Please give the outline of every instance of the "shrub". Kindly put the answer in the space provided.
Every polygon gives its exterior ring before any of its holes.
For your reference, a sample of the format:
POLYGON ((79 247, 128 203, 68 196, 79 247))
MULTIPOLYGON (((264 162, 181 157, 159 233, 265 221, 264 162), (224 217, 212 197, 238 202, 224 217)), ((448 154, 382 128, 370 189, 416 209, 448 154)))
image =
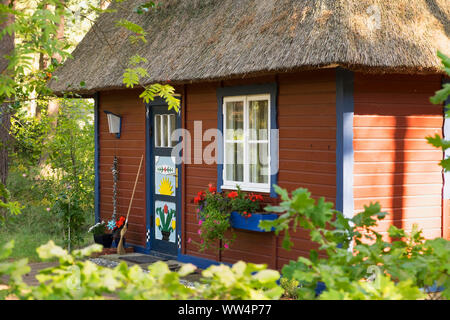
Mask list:
POLYGON ((379 204, 371 204, 362 212, 349 219, 339 212, 332 209, 333 205, 322 198, 314 200, 306 189, 299 188, 290 194, 284 189, 276 186, 276 192, 281 196, 282 202, 277 206, 269 206, 266 210, 281 213, 280 217, 273 221, 261 221, 260 228, 270 229, 274 226, 276 234, 285 231, 283 246, 288 250, 292 244, 289 238, 289 230, 298 226, 308 230, 312 241, 319 245, 319 251, 311 250, 309 258, 301 257, 284 266, 282 272, 285 277, 299 281, 298 295, 300 299, 316 299, 317 283, 324 283, 326 288, 321 298, 344 298, 348 299, 375 298, 414 299, 423 297, 423 291, 427 292, 433 286, 443 287, 442 296, 448 299, 450 295, 450 242, 441 238, 426 241, 416 227, 410 234, 393 226, 389 227, 389 236, 395 240, 391 243, 384 241, 381 234, 372 229, 379 220, 384 218, 388 213, 381 212, 379 204))
POLYGON ((52 241, 38 248, 39 257, 44 260, 57 258, 59 262, 58 266, 42 270, 36 277, 41 284, 34 286, 28 286, 23 283, 22 276, 30 271, 26 259, 15 262, 7 262, 3 261, 12 253, 13 241, 0 247, 0 282, 8 275, 8 288, 0 287, 0 298, 10 295, 23 299, 59 300, 64 299, 104 299, 106 295, 113 295, 122 299, 235 299, 239 300, 248 299, 278 299, 283 290, 276 284, 280 276, 278 271, 267 270, 265 265, 248 264, 241 261, 230 267, 224 265, 211 267, 203 271, 202 278, 195 288, 189 288, 179 282, 181 278, 190 274, 197 269, 191 264, 184 264, 178 272, 171 272, 165 262, 159 262, 149 265, 147 272, 137 266, 129 267, 123 262, 113 269, 98 266, 90 261, 82 261, 93 252, 101 251, 101 246, 96 245, 80 250, 74 250, 72 254, 57 246, 52 241))

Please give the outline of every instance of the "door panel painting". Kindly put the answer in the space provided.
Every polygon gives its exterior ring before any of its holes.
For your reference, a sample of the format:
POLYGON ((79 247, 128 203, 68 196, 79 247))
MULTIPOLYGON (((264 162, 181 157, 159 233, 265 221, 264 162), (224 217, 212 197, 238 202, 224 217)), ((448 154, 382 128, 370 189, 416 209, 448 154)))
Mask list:
POLYGON ((172 157, 155 156, 155 193, 161 195, 173 196, 174 198, 176 195, 176 172, 175 159, 172 157))
POLYGON ((160 201, 156 201, 155 204, 155 239, 160 240, 167 241, 175 243, 176 239, 176 207, 174 203, 170 202, 160 201))

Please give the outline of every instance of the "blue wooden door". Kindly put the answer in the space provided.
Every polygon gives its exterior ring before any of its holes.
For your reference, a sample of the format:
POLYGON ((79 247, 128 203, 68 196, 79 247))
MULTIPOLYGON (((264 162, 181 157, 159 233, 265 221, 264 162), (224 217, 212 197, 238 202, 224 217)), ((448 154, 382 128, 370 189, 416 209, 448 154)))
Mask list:
POLYGON ((150 143, 146 145, 150 148, 149 157, 147 161, 148 175, 150 193, 147 195, 150 196, 147 216, 149 219, 148 239, 150 242, 150 250, 169 255, 176 256, 181 242, 180 234, 181 216, 181 189, 180 172, 181 168, 177 156, 172 155, 172 151, 179 141, 172 140, 172 133, 181 125, 181 118, 179 114, 172 110, 168 111, 167 104, 161 99, 155 99, 155 101, 147 105, 148 127, 147 133, 150 143))

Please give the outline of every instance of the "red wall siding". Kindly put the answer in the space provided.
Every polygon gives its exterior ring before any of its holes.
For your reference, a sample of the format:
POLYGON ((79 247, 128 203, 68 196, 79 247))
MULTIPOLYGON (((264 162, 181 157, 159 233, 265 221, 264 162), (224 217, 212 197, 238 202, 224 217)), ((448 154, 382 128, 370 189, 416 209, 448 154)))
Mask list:
POLYGON ((354 100, 354 198, 355 212, 361 212, 364 204, 379 201, 383 210, 391 213, 379 226, 378 231, 386 231, 390 224, 409 230, 414 222, 424 229, 424 235, 429 238, 441 236, 442 169, 438 164, 443 156, 443 152, 426 143, 425 136, 437 134, 442 135, 443 117, 442 106, 432 105, 428 100, 440 86, 440 77, 432 76, 382 75, 368 75, 356 73, 355 77, 354 100))
MULTIPOLYGON (((300 187, 307 188, 314 198, 325 197, 327 201, 335 202, 336 192, 336 114, 335 106, 336 100, 335 70, 324 70, 282 75, 279 76, 278 120, 280 141, 279 154, 280 171, 278 177, 278 185, 291 191, 300 187)), ((309 256, 309 250, 314 246, 309 239, 309 233, 299 228, 297 232, 289 234, 294 244, 293 248, 289 251, 282 249, 283 234, 277 238, 277 250, 278 254, 277 267, 279 268, 290 260, 296 260, 298 256, 309 256)))
POLYGON ((126 241, 133 244, 143 246, 145 245, 146 224, 145 217, 145 110, 144 105, 137 90, 118 90, 100 92, 99 115, 99 152, 100 186, 100 218, 106 221, 111 217, 113 210, 112 200, 113 190, 113 181, 111 169, 115 154, 119 159, 118 209, 118 215, 126 216, 141 156, 144 153, 144 161, 136 189, 129 220, 129 226, 126 237, 126 241), (120 139, 109 133, 107 119, 104 109, 122 115, 122 133, 120 139))
POLYGON ((191 164, 185 164, 185 213, 183 217, 185 220, 184 227, 185 225, 183 244, 186 254, 214 260, 219 260, 214 250, 208 252, 200 253, 196 245, 192 243, 187 243, 189 238, 196 242, 201 242, 197 233, 198 229, 198 222, 196 218, 196 205, 192 202, 198 191, 206 189, 209 183, 216 184, 217 178, 217 170, 215 165, 208 165, 203 162, 196 164, 202 160, 198 157, 195 157, 196 152, 203 152, 203 148, 207 146, 210 142, 205 142, 201 143, 202 149, 195 148, 194 138, 202 139, 202 137, 194 137, 194 121, 201 121, 202 127, 202 135, 208 129, 213 128, 217 128, 217 104, 216 91, 217 83, 210 84, 192 85, 186 86, 185 97, 186 98, 185 125, 186 129, 191 133, 191 164))

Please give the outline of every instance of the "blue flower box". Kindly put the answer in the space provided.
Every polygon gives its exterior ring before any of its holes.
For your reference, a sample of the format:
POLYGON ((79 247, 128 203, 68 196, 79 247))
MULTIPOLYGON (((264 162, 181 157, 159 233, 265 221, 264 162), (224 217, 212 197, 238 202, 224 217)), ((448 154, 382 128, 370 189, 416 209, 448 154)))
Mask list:
MULTIPOLYGON (((256 213, 252 213, 250 217, 246 218, 237 212, 233 211, 230 217, 231 227, 234 228, 247 230, 259 232, 268 232, 258 227, 261 220, 274 220, 278 218, 278 215, 269 213, 267 214, 256 213)), ((273 227, 271 231, 275 231, 273 227)))

